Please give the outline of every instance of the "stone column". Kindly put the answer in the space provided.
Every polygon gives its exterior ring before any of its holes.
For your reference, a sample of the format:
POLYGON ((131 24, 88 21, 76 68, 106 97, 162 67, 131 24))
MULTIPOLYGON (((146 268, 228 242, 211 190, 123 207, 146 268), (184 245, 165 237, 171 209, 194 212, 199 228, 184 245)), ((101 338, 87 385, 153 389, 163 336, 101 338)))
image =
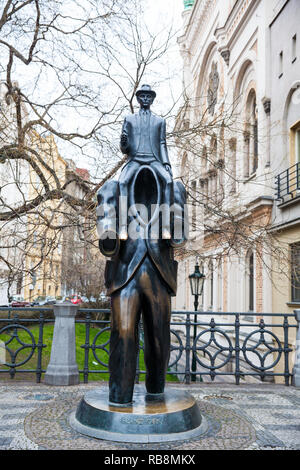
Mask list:
POLYGON ((66 385, 75 385, 79 383, 79 373, 76 361, 75 323, 75 317, 79 306, 67 303, 54 305, 53 307, 55 318, 54 332, 50 360, 44 379, 44 383, 50 385, 56 385, 61 386, 66 385))
POLYGON ((298 323, 297 333, 296 338, 296 344, 295 361, 294 370, 293 385, 297 387, 300 387, 300 309, 298 310, 294 310, 295 316, 298 323))

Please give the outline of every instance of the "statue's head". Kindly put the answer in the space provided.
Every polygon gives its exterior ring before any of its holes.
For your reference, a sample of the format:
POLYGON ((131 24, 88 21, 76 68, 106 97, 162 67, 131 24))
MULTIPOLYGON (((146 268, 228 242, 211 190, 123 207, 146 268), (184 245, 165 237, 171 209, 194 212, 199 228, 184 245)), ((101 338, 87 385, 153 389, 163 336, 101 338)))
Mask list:
POLYGON ((156 96, 156 93, 152 90, 150 86, 145 84, 141 86, 141 87, 136 93, 137 100, 138 102, 142 108, 150 108, 156 96))

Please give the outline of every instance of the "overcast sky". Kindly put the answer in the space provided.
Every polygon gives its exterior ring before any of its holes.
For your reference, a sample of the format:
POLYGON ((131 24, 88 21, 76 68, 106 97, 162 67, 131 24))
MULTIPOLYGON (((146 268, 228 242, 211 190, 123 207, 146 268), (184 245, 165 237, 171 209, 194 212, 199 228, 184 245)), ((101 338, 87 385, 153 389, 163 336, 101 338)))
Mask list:
POLYGON ((159 25, 161 22, 165 21, 167 22, 171 20, 180 28, 181 24, 181 14, 184 8, 183 5, 183 0, 148 0, 149 17, 153 20, 153 24, 159 25))
MULTIPOLYGON (((163 116, 168 110, 168 103, 177 99, 182 90, 182 60, 179 52, 179 48, 177 42, 177 37, 181 34, 183 5, 183 0, 145 0, 148 6, 145 10, 145 20, 151 29, 151 32, 159 34, 164 29, 168 32, 172 26, 174 36, 172 42, 172 44, 167 53, 164 57, 162 63, 157 62, 155 65, 156 68, 155 73, 160 73, 162 78, 164 78, 168 81, 164 84, 160 84, 157 94, 157 99, 153 107, 153 111, 163 116)), ((151 77, 146 74, 145 81, 151 82, 151 77)))

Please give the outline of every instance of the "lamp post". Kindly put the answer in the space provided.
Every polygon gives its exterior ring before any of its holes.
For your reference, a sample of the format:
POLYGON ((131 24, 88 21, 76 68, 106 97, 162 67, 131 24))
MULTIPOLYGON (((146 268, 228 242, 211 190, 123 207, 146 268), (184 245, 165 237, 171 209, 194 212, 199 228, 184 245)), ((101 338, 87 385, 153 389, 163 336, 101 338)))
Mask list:
MULTIPOLYGON (((203 287, 205 278, 204 274, 200 272, 199 267, 198 260, 196 260, 195 270, 194 273, 189 276, 191 292, 194 297, 194 308, 195 312, 199 311, 198 310, 199 300, 199 296, 201 296, 203 292, 203 287)), ((197 368, 196 351, 193 351, 192 364, 192 372, 196 372, 197 368)), ((197 313, 194 314, 194 343, 195 343, 197 332, 197 313)), ((191 378, 194 383, 196 380, 196 376, 194 373, 191 378)))

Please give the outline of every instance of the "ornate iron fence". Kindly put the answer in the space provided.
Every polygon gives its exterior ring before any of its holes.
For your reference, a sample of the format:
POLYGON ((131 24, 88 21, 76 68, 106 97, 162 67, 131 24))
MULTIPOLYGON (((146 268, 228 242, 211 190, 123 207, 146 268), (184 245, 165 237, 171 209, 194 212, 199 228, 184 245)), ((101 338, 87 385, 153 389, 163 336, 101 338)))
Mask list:
POLYGON ((7 313, 7 318, 0 318, 0 353, 0 373, 8 373, 12 379, 15 377, 16 372, 28 373, 32 373, 36 375, 36 382, 40 384, 42 373, 46 372, 42 365, 42 361, 43 349, 47 346, 43 343, 44 323, 53 323, 55 318, 49 319, 45 318, 45 313, 52 313, 51 309, 41 308, 42 309, 32 308, 6 308, 0 307, 0 313, 7 313), (32 368, 25 368, 21 367, 30 362, 33 357, 36 351, 36 362, 32 368), (34 336, 29 326, 38 326, 37 334, 34 336), (34 312, 34 317, 24 316, 24 314, 34 312))
MULTIPOLYGON (((207 375, 212 381, 221 376, 232 376, 237 386, 244 377, 251 376, 263 380, 277 376, 283 376, 286 385, 290 385, 294 372, 290 370, 291 340, 291 330, 299 326, 293 314, 260 314, 259 321, 256 325, 252 320, 256 319, 257 314, 210 312, 184 312, 172 312, 171 325, 171 350, 168 374, 175 375, 183 382, 188 384, 197 377, 201 380, 207 375), (276 371, 275 367, 282 361, 282 372, 276 371)), ((8 313, 8 318, 0 318, 0 347, 4 348, 7 357, 0 367, 0 373, 9 372, 11 379, 15 377, 16 372, 35 373, 37 382, 41 382, 41 377, 45 370, 42 366, 43 353, 45 346, 43 336, 45 323, 54 323, 54 318, 49 318, 52 309, 25 308, 21 309, 0 307, 0 311, 8 313), (22 367, 31 360, 36 351, 36 366, 26 369, 22 367), (18 312, 34 312, 34 318, 20 318, 18 312), (38 326, 34 336, 29 326, 38 326), (11 346, 14 340, 18 347, 13 349, 11 346), (24 358, 24 351, 28 352, 24 358), (17 359, 20 354, 21 360, 17 359)), ((79 346, 84 350, 83 368, 78 371, 83 374, 83 380, 87 384, 90 374, 108 374, 110 319, 94 318, 100 314, 109 318, 110 310, 94 310, 80 309, 75 323, 85 325, 85 343, 79 346)), ((145 370, 139 366, 143 348, 143 328, 140 324, 140 341, 137 362, 136 382, 138 382, 145 370)))
MULTIPOLYGON (((283 376, 286 385, 290 385, 293 374, 290 368, 291 339, 289 335, 290 330, 298 325, 289 320, 295 320, 294 314, 261 314, 259 324, 255 325, 250 319, 258 317, 256 313, 243 313, 203 312, 195 314, 195 312, 172 312, 172 318, 177 319, 171 321, 171 350, 168 374, 175 375, 182 378, 185 383, 189 384, 193 378, 208 376, 213 380, 219 376, 233 376, 237 385, 239 384, 241 379, 250 376, 264 380, 269 377, 283 376), (271 329, 276 328, 282 329, 283 340, 279 339, 271 329), (283 358, 283 372, 275 372, 274 368, 283 358), (224 322, 224 316, 234 320, 224 322), (216 317, 221 317, 221 322, 216 322, 216 317), (194 356, 196 366, 192 367, 194 356), (210 317, 210 321, 205 321, 205 317, 210 317), (272 318, 276 319, 276 323, 272 323, 272 318), (265 318, 271 321, 266 323, 265 318)), ((84 383, 88 382, 89 374, 94 373, 102 374, 108 371, 109 341, 106 337, 103 343, 100 338, 109 330, 109 320, 92 320, 91 315, 87 312, 86 318, 79 321, 86 324, 86 342, 82 347, 85 351, 84 369, 80 371, 84 374, 84 383), (90 329, 92 325, 98 327, 99 331, 91 342, 90 335, 90 329), (99 364, 101 368, 89 369, 90 352, 93 356, 94 363, 99 364), (107 358, 107 363, 98 357, 99 351, 105 351, 107 358)), ((143 329, 140 323, 140 341, 137 362, 137 382, 145 371, 139 368, 139 360, 143 347, 143 329)))

